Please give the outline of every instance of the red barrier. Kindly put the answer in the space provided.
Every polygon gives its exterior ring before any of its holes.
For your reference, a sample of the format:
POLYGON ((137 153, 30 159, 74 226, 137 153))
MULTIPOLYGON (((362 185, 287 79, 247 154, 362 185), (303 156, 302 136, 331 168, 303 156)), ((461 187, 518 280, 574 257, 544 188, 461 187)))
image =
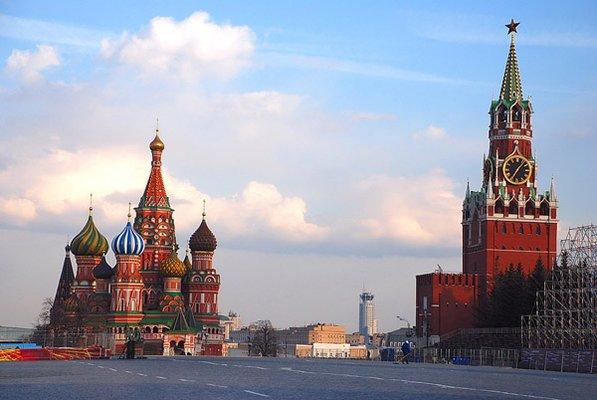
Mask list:
POLYGON ((6 349, 0 350, 0 362, 5 361, 30 361, 53 360, 71 360, 109 358, 111 354, 111 351, 98 346, 88 348, 55 348, 19 349, 6 349))

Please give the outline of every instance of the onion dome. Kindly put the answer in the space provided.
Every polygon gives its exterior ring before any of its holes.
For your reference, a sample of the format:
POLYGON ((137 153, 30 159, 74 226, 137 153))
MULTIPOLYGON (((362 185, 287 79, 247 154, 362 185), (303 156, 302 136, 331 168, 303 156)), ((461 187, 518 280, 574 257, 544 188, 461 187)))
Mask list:
POLYGON ((179 258, 177 254, 176 250, 173 249, 169 257, 166 258, 162 263, 160 267, 163 276, 168 277, 174 277, 181 278, 187 273, 187 268, 184 264, 179 258))
POLYGON ((164 144, 159 136, 159 131, 160 130, 156 129, 156 135, 155 137, 150 144, 150 150, 155 151, 160 151, 164 150, 165 145, 164 144))
MULTIPOLYGON (((140 255, 143 251, 145 247, 145 243, 143 237, 135 231, 130 221, 129 220, 124 228, 112 241, 112 248, 115 254, 122 255, 140 255)), ((130 219, 130 212, 129 214, 129 219, 130 219)))
POLYGON ((111 278, 113 274, 113 270, 109 264, 107 262, 104 255, 102 259, 101 263, 96 266, 93 270, 93 274, 94 278, 99 279, 109 279, 111 278))
POLYGON ((70 244, 70 249, 75 256, 100 256, 106 253, 109 249, 108 242, 106 238, 99 232, 94 223, 92 213, 92 207, 90 207, 88 220, 83 228, 73 239, 70 244))
POLYGON ((185 257, 183 261, 183 263, 188 271, 190 271, 192 268, 192 264, 189 258, 189 250, 187 249, 185 257))
POLYGON ((217 245, 217 241, 215 236, 209 228, 205 220, 205 210, 203 213, 203 219, 199 227, 192 235, 189 241, 189 246, 192 251, 211 252, 215 251, 217 245))

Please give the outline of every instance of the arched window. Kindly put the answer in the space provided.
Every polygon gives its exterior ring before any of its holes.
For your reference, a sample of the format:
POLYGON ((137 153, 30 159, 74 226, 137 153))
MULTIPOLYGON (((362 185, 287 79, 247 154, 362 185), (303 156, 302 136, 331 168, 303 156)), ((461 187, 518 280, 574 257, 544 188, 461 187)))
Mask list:
POLYGON ((502 230, 502 234, 506 234, 507 232, 507 228, 505 223, 503 223, 501 224, 502 230))
POLYGON ((519 228, 519 232, 520 234, 524 234, 524 225, 522 224, 520 224, 519 228))
POLYGON ((499 214, 503 214, 504 212, 504 204, 502 200, 503 199, 498 199, 495 204, 495 213, 499 214))
POLYGON ((151 327, 147 326, 145 329, 145 333, 151 333, 151 327))
POLYGON ((508 115, 508 111, 505 106, 501 105, 498 109, 498 128, 505 128, 507 123, 508 115))
POLYGON ((534 215, 535 209, 534 202, 533 200, 529 200, 526 204, 525 210, 525 214, 528 215, 534 215))
POLYGON ((153 333, 158 333, 158 327, 156 326, 154 327, 153 328, 153 333))
POLYGON ((512 120, 515 122, 519 122, 519 124, 522 120, 522 111, 520 107, 520 106, 517 105, 513 108, 512 113, 512 120))
POLYGON ((541 229, 540 225, 537 225, 535 231, 536 235, 541 235, 541 229))
POLYGON ((509 206, 509 215, 518 215, 518 205, 517 201, 513 199, 513 200, 510 201, 509 206))
POLYGON ((540 205, 540 215, 544 216, 548 216, 549 214, 549 206, 547 202, 545 201, 543 201, 540 205))

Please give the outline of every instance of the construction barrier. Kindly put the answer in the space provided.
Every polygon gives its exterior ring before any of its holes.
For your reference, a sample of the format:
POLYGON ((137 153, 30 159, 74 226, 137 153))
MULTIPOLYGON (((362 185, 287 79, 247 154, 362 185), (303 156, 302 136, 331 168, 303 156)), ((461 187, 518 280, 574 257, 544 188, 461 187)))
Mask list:
POLYGON ((95 347, 83 348, 55 348, 51 347, 27 349, 0 349, 0 362, 7 361, 30 361, 53 360, 71 360, 92 359, 107 358, 111 356, 111 351, 99 346, 93 346, 95 347))

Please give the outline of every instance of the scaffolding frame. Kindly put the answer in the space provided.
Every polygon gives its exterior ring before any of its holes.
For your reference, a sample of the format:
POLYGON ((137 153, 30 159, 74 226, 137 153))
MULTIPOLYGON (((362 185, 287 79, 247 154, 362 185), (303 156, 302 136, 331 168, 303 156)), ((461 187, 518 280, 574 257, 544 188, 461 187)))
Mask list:
POLYGON ((540 349, 545 348, 560 349, 592 350, 597 348, 597 225, 592 224, 569 229, 566 238, 561 241, 561 249, 557 263, 551 271, 543 289, 536 294, 536 314, 521 316, 521 341, 523 347, 540 349))

